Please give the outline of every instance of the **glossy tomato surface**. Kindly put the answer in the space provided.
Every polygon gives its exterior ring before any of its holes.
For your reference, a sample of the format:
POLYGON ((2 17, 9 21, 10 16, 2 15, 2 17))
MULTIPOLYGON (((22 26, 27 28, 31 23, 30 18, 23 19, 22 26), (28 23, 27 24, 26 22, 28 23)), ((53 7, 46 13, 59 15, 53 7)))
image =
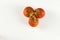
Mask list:
POLYGON ((36 14, 36 18, 40 18, 44 17, 45 13, 45 12, 42 8, 38 8, 35 10, 36 12, 35 16, 36 14))
POLYGON ((29 22, 28 20, 30 26, 35 27, 38 25, 38 20, 37 18, 35 23, 33 18, 29 18, 29 22))
POLYGON ((32 15, 34 12, 33 8, 31 7, 26 7, 23 12, 26 17, 29 17, 31 13, 32 15))

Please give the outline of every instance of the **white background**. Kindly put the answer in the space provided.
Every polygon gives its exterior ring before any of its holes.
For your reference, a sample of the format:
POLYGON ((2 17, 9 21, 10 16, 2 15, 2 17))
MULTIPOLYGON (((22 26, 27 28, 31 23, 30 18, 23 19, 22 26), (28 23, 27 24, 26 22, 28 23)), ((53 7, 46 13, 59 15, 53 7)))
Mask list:
POLYGON ((0 0, 0 40, 60 40, 60 24, 59 26, 60 22, 60 0, 0 0), (46 12, 46 14, 44 18, 40 19, 39 20, 39 25, 37 27, 33 28, 28 24, 28 19, 30 18, 26 18, 23 14, 23 10, 26 6, 30 6, 34 8, 35 9, 39 7, 39 8, 43 8, 46 12))

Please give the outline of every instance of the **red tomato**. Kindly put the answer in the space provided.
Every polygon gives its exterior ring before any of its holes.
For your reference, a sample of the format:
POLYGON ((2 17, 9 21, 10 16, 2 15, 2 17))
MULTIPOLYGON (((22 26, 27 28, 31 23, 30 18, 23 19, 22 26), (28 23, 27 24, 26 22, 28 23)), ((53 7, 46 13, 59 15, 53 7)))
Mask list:
POLYGON ((34 11, 32 7, 26 7, 23 12, 26 17, 29 17, 32 12, 33 15, 34 11))
POLYGON ((36 18, 37 19, 31 18, 30 17, 28 22, 30 26, 35 27, 38 25, 38 19, 36 18))
POLYGON ((36 18, 40 18, 44 17, 45 13, 45 12, 42 8, 38 8, 35 10, 36 14, 35 12, 36 18))

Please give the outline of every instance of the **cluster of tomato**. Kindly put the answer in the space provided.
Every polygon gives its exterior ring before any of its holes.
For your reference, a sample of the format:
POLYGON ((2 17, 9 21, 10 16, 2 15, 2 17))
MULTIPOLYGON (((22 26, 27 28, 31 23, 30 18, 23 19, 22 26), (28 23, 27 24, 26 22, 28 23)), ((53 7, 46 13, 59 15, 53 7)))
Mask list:
POLYGON ((43 17, 45 15, 45 11, 41 8, 38 8, 34 10, 32 7, 26 7, 23 12, 26 17, 29 17, 29 21, 28 22, 30 26, 35 27, 37 26, 39 22, 38 19, 43 17))

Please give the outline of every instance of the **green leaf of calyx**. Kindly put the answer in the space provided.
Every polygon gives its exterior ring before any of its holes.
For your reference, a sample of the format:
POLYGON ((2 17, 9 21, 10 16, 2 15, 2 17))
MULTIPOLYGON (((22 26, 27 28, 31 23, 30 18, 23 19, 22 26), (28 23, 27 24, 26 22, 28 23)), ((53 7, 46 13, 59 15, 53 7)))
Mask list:
POLYGON ((36 18, 37 17, 33 16, 33 21, 36 22, 36 18))
POLYGON ((30 13, 30 17, 32 17, 32 13, 30 13))
POLYGON ((39 9, 36 13, 39 14, 40 14, 40 13, 39 9))
POLYGON ((30 10, 27 11, 30 15, 31 11, 30 10))
POLYGON ((38 13, 34 12, 35 15, 38 13))

